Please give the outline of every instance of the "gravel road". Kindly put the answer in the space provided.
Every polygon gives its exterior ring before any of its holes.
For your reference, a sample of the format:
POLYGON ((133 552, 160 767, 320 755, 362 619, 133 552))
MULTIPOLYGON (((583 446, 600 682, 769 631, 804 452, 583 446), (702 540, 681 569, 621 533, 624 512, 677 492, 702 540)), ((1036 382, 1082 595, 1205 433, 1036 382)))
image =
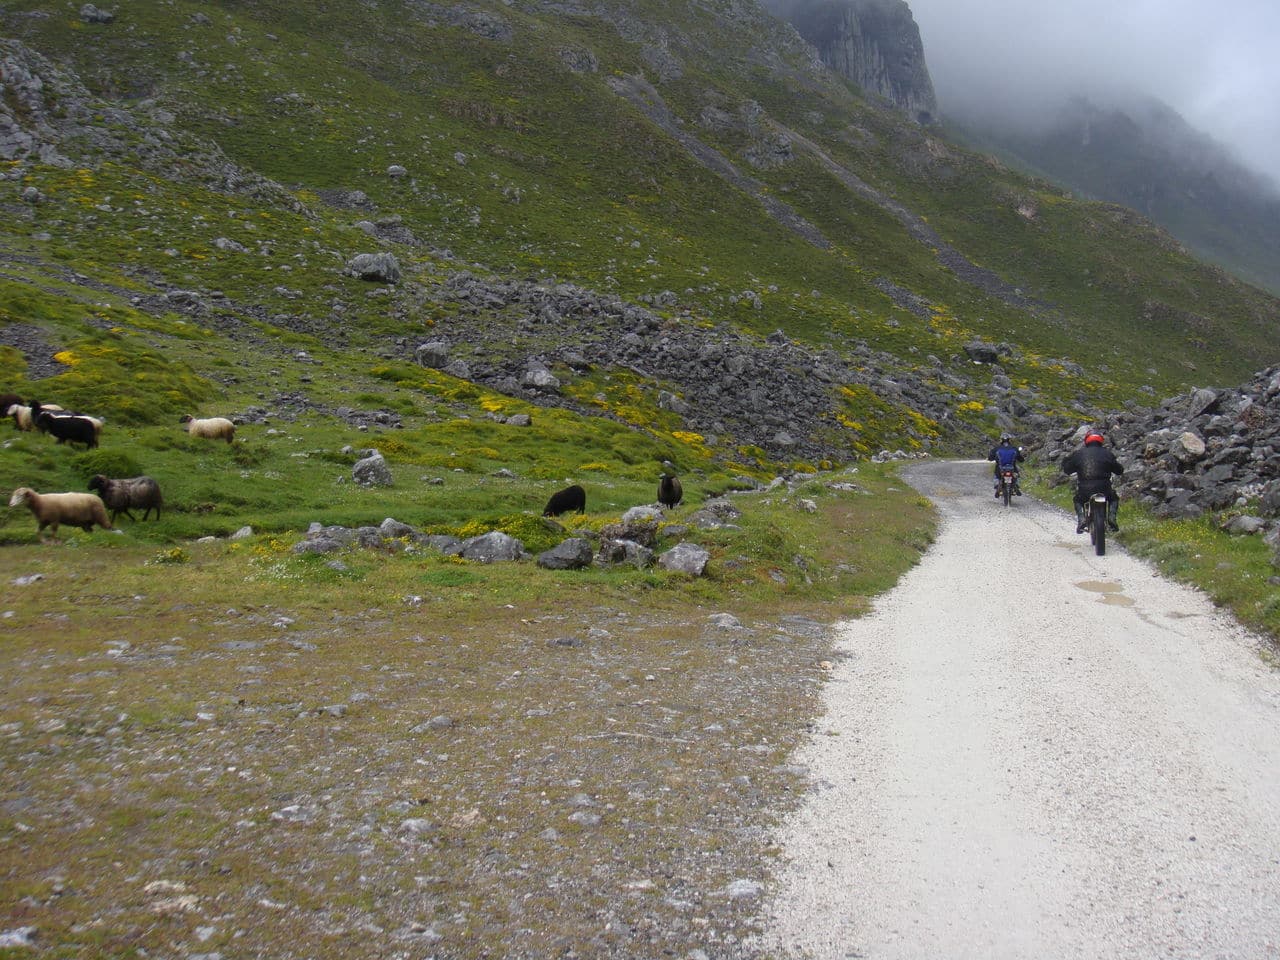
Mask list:
POLYGON ((799 757, 814 778, 810 795, 781 831, 785 866, 766 906, 766 949, 819 958, 1180 958, 1280 958, 1280 673, 1260 656, 1261 642, 1221 614, 1200 594, 1166 580, 1116 547, 1099 559, 1066 513, 1024 497, 1006 509, 991 496, 986 462, 926 462, 908 469, 907 480, 939 505, 943 520, 938 542, 870 616, 844 625, 839 647, 846 653, 826 691, 827 713, 799 757))

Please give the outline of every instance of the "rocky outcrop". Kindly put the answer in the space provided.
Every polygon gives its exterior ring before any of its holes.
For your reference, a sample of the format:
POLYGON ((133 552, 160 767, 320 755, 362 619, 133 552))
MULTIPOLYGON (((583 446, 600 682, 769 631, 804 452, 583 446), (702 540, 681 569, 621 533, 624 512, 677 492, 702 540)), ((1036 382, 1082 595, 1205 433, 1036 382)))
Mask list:
MULTIPOLYGON (((906 371, 900 361, 865 344, 847 344, 845 354, 809 348, 778 332, 759 339, 725 326, 708 328, 687 318, 678 321, 618 297, 571 285, 493 279, 459 272, 435 288, 430 298, 447 307, 451 318, 444 337, 424 342, 401 340, 399 350, 427 367, 456 362, 465 353, 469 380, 540 405, 566 407, 587 414, 610 416, 609 403, 584 401, 552 374, 562 372, 567 379, 598 367, 640 377, 652 385, 658 406, 681 415, 686 427, 710 443, 751 444, 782 460, 848 460, 860 436, 839 425, 846 401, 842 388, 861 386, 887 404, 923 417, 921 429, 908 425, 894 444, 933 444, 922 424, 932 420, 947 435, 967 428, 951 417, 957 397, 939 385, 962 390, 971 383, 961 371, 969 362, 956 357, 955 373, 938 366, 906 371)), ((1029 416, 1035 401, 1006 390, 988 399, 1002 411, 1016 400, 1029 416)), ((747 290, 737 296, 748 305, 757 292, 747 290)), ((657 297, 670 307, 675 294, 657 297)))
POLYGON ((813 45, 826 65, 867 93, 888 101, 919 123, 927 125, 935 123, 938 115, 937 103, 918 28, 907 3, 903 0, 766 0, 765 5, 779 16, 790 21, 803 38, 813 45))
MULTIPOLYGON (((1253 534, 1275 526, 1280 516, 1280 366, 1263 370, 1242 386, 1229 389, 1200 388, 1164 401, 1156 408, 1136 408, 1117 413, 1101 426, 1126 471, 1116 486, 1122 497, 1141 501, 1162 517, 1188 517, 1225 512, 1229 530, 1253 534), (1258 522, 1238 522, 1241 517, 1254 517, 1258 522)), ((1051 460, 1060 459, 1083 439, 1083 429, 1054 437, 1042 451, 1051 460)))
MULTIPOLYGON (((67 168, 79 164, 94 166, 108 160, 127 160, 168 179, 195 183, 214 190, 254 197, 306 216, 306 208, 281 186, 232 162, 215 143, 188 135, 173 127, 174 117, 154 100, 144 99, 125 106, 93 96, 75 73, 43 56, 18 40, 0 38, 0 156, 0 160, 44 163, 67 168)), ((111 16, 86 4, 100 16, 111 16)))

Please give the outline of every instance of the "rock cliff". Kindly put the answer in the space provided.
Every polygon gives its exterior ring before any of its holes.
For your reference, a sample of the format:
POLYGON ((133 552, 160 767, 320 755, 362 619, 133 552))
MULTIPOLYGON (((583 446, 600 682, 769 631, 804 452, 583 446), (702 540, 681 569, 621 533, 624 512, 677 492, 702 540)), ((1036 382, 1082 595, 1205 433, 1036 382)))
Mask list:
POLYGON ((937 106, 932 82, 928 71, 918 27, 905 0, 765 0, 766 7, 792 24, 805 40, 813 45, 826 65, 867 93, 888 101, 922 124, 933 124, 937 118, 937 106))

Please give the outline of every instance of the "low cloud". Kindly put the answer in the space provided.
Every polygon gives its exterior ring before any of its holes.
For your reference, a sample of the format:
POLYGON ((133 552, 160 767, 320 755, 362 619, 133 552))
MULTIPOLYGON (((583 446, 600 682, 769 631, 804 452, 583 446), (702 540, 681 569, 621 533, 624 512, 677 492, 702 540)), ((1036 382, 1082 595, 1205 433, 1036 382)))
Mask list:
POLYGON ((1280 63, 1273 48, 1280 33, 1280 6, 1269 0, 1228 0, 1214 6, 1177 0, 1136 0, 1122 5, 1105 0, 1078 0, 1070 5, 1048 0, 908 0, 921 32, 927 59, 943 115, 1006 115, 1022 125, 1033 125, 1055 105, 1078 93, 1103 101, 1151 95, 1171 105, 1194 126, 1233 148, 1246 163, 1280 181, 1280 63))

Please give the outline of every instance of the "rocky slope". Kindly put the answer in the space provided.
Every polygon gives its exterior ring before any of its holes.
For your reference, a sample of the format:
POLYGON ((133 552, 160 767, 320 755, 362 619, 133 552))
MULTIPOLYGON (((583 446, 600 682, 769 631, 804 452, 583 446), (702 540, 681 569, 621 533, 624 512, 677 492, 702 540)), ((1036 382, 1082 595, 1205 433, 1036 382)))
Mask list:
MULTIPOLYGON (((1280 395, 1280 366, 1261 371, 1241 386, 1223 389, 1201 388, 1167 399, 1155 407, 1133 407, 1114 414, 1099 423, 1126 469, 1116 484, 1119 494, 1151 507, 1158 516, 1180 518, 1214 515, 1232 533, 1265 535, 1272 545, 1280 546, 1280 395)), ((1086 427, 1052 437, 1040 453, 1055 463, 1082 441, 1086 427)))

